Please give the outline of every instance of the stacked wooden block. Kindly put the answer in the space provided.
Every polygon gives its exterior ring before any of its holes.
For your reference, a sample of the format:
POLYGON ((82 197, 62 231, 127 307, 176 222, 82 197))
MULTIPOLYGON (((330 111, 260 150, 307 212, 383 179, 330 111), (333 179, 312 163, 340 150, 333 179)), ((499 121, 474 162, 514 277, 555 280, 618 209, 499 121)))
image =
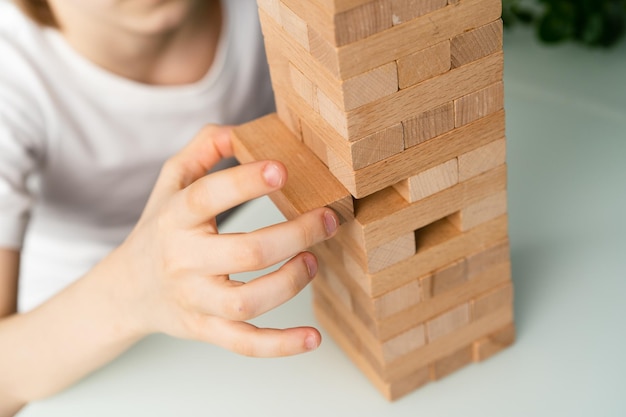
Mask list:
POLYGON ((273 157, 286 163, 291 176, 284 191, 272 197, 288 218, 320 205, 330 205, 345 219, 336 238, 313 249, 320 260, 320 274, 314 282, 314 307, 320 322, 387 398, 394 399, 426 383, 442 377, 471 362, 484 359, 513 342, 514 332, 507 221, 501 1, 495 0, 258 0, 278 113, 236 129, 236 154, 242 162, 273 157))

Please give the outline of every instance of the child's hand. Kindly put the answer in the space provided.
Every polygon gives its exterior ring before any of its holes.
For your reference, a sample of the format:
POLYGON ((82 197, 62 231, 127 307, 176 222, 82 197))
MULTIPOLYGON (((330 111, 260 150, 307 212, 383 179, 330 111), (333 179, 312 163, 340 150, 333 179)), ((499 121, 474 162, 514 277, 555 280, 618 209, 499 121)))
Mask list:
POLYGON ((330 209, 320 208, 290 221, 245 234, 219 235, 214 219, 218 214, 241 203, 277 190, 285 184, 287 172, 282 164, 268 161, 251 163, 208 175, 207 171, 222 158, 232 156, 229 129, 212 126, 207 128, 189 145, 165 164, 141 219, 127 240, 101 264, 119 283, 115 296, 123 299, 120 306, 138 333, 162 332, 178 337, 203 340, 245 355, 256 356, 279 356, 296 354, 316 348, 321 341, 319 332, 314 328, 260 329, 245 322, 289 300, 311 281, 317 270, 315 255, 302 250, 333 235, 338 225, 337 216, 330 209), (296 255, 277 271, 245 283, 230 280, 228 274, 262 269, 296 255))

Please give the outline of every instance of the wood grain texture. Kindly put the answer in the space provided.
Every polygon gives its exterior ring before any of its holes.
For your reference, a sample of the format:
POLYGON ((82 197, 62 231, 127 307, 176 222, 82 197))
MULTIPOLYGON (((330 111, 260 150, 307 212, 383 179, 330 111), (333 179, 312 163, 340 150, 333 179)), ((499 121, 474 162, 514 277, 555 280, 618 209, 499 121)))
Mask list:
POLYGON ((455 127, 459 127, 500 110, 504 109, 504 85, 501 81, 482 89, 464 96, 454 101, 455 113, 455 127))
POLYGON ((509 238, 504 239, 494 243, 495 244, 468 256, 467 257, 467 263, 468 275, 470 279, 474 276, 479 274, 493 265, 502 262, 508 262, 510 259, 510 249, 509 238))
MULTIPOLYGON (((492 265, 486 270, 475 276, 471 280, 452 288, 436 297, 424 298, 418 301, 415 290, 418 281, 423 294, 428 293, 429 274, 414 279, 390 292, 372 298, 361 285, 357 282, 359 278, 354 276, 355 271, 348 271, 334 246, 324 247, 316 246, 313 251, 327 268, 331 268, 333 272, 348 290, 351 296, 352 310, 361 326, 368 331, 374 340, 385 341, 405 331, 437 316, 463 303, 468 303, 472 300, 483 295, 497 287, 509 283, 511 279, 510 262, 504 262, 492 265), (390 303, 391 299, 403 304, 401 307, 393 307, 390 303), (404 289, 406 294, 401 294, 404 289)), ((336 302, 341 303, 341 299, 337 298, 336 302)))
POLYGON ((474 342, 473 351, 474 361, 478 362, 483 361, 502 351, 506 348, 514 344, 516 337, 515 325, 512 323, 489 335, 474 342))
POLYGON ((400 236, 393 240, 375 248, 370 249, 366 254, 367 258, 367 272, 371 273, 375 273, 389 267, 394 264, 399 262, 412 256, 416 253, 416 246, 414 233, 411 230, 410 232, 400 236))
POLYGON ((326 168, 305 145, 292 135, 288 128, 279 120, 276 113, 235 128, 233 132, 233 146, 236 158, 242 163, 260 160, 271 159, 278 160, 285 164, 289 174, 289 178, 282 190, 273 193, 269 196, 285 216, 289 219, 318 207, 328 206, 335 210, 341 218, 348 219, 353 217, 353 210, 352 197, 328 172, 326 168))
POLYGON ((334 17, 334 45, 339 46, 346 45, 366 38, 383 31, 391 27, 393 23, 392 18, 392 4, 387 0, 374 0, 346 11, 338 13, 334 17))
POLYGON ((367 104, 391 95, 398 91, 398 70, 396 62, 391 62, 344 81, 341 86, 344 93, 343 110, 347 111, 352 110, 367 104))
POLYGON ((452 101, 437 108, 423 112, 402 122, 404 133, 405 147, 408 148, 419 144, 450 131, 454 128, 454 106, 452 101))
POLYGON ((461 231, 466 231, 483 223, 506 213, 507 211, 507 195, 506 190, 502 190, 478 201, 471 203, 449 217, 449 220, 461 231))
POLYGON ((433 272, 431 288, 431 296, 435 297, 449 290, 465 283, 468 279, 467 263, 465 257, 433 272))
POLYGON ((493 266, 473 279, 451 289, 437 296, 421 302, 404 310, 400 314, 396 314, 377 321, 372 329, 375 337, 380 340, 386 340, 391 337, 419 324, 432 319, 463 304, 469 303, 473 299, 499 286, 511 282, 510 263, 502 263, 493 266))
MULTIPOLYGON (((366 249, 377 247, 411 230, 417 230, 444 217, 457 212, 463 208, 473 210, 472 206, 506 189, 506 165, 502 166, 472 178, 424 199, 416 203, 409 204, 393 189, 387 189, 363 199, 355 201, 356 218, 363 236, 357 240, 363 242, 366 249)), ((493 203, 501 203, 502 199, 497 199, 493 196, 493 200, 488 200, 484 203, 487 207, 493 203)))
POLYGON ((512 283, 509 282, 504 285, 478 297, 471 302, 471 314, 472 320, 478 320, 504 307, 513 305, 513 288, 512 283))
POLYGON ((497 311, 490 315, 475 321, 467 323, 448 333, 400 357, 389 363, 380 354, 380 342, 371 339, 366 330, 359 322, 352 313, 344 309, 341 304, 334 302, 331 295, 326 294, 317 287, 314 291, 314 302, 316 306, 316 312, 322 312, 333 319, 334 325, 340 328, 344 335, 349 335, 350 344, 356 348, 353 352, 358 351, 368 365, 370 370, 385 381, 396 381, 404 378, 416 371, 440 359, 446 358, 463 347, 470 345, 475 341, 490 335, 513 321, 513 310, 508 307, 497 311))
POLYGON ((422 298, 422 287, 419 283, 423 280, 415 280, 408 283, 379 297, 372 299, 374 306, 374 315, 376 319, 387 318, 419 303, 422 298))
POLYGON ((393 61, 399 57, 408 55, 444 41, 472 29, 483 26, 500 18, 501 14, 501 0, 465 0, 453 7, 445 7, 428 14, 422 18, 415 19, 364 39, 338 48, 334 48, 334 52, 319 62, 326 67, 338 69, 338 78, 346 79, 393 61), (411 38, 411 42, 405 41, 411 38))
MULTIPOLYGON (((262 10, 260 16, 263 23, 267 52, 271 55, 281 54, 295 66, 343 112, 356 109, 361 106, 378 100, 395 93, 398 89, 398 74, 397 65, 395 60, 350 78, 343 80, 338 79, 316 62, 311 55, 317 47, 315 35, 311 37, 312 52, 310 53, 290 36, 284 28, 272 21, 262 10)), ((274 84, 281 80, 273 80, 274 84)))
POLYGON ((396 93, 342 114, 340 124, 333 120, 327 120, 343 137, 349 140, 356 137, 361 137, 408 119, 418 114, 438 107, 472 92, 486 87, 502 80, 503 74, 503 52, 498 52, 415 85, 400 90, 396 93))
MULTIPOLYGON (((431 232, 430 227, 426 227, 424 233, 415 235, 418 249, 416 254, 381 271, 374 274, 366 274, 363 258, 356 244, 350 245, 348 240, 348 247, 334 242, 334 254, 348 267, 348 277, 356 283, 370 297, 378 297, 427 274, 456 260, 486 249, 507 238, 508 232, 508 221, 506 216, 502 216, 464 233, 461 233, 445 219, 436 223, 444 221, 446 225, 444 233, 439 233, 440 229, 436 229, 431 232)), ((423 282, 422 284, 424 295, 431 294, 423 282)))
POLYGON ((334 176, 357 198, 362 199, 425 170, 441 164, 496 140, 504 138, 504 112, 502 111, 478 120, 472 123, 446 133, 416 146, 411 147, 402 152, 358 170, 354 171, 343 161, 333 165, 329 163, 329 167, 334 176))
POLYGON ((312 111, 319 111, 319 105, 318 101, 317 88, 310 79, 309 79, 297 68, 293 64, 289 64, 289 78, 291 82, 291 87, 310 107, 312 111))
POLYGON ((430 375, 428 366, 413 371, 403 378, 399 378, 393 381, 389 381, 382 377, 379 373, 366 357, 359 345, 355 345, 353 341, 342 327, 337 317, 327 311, 315 301, 313 307, 317 319, 335 341, 344 351, 353 362, 366 376, 370 381, 381 393, 385 398, 391 401, 396 400, 422 386, 429 382, 430 375))
POLYGON ((430 320, 426 323, 427 335, 429 343, 438 339, 470 323, 470 314, 469 303, 465 303, 460 305, 441 315, 430 320))
POLYGON ((310 50, 308 27, 307 23, 290 8, 280 1, 279 5, 280 23, 287 33, 305 49, 308 51, 310 50))
POLYGON ((412 203, 416 202, 457 184, 458 182, 458 167, 457 158, 454 159, 424 171, 405 180, 393 185, 396 190, 407 202, 412 203))
POLYGON ((302 140, 302 130, 300 120, 298 116, 288 104, 280 96, 275 96, 276 110, 279 118, 291 132, 292 134, 302 140))
MULTIPOLYGON (((498 19, 483 26, 477 27, 471 30, 459 32, 461 34, 451 38, 451 63, 453 68, 459 67, 498 51, 502 50, 503 27, 498 15, 498 19)), ((463 5, 462 1, 459 5, 459 7, 463 5)))
POLYGON ((447 0, 391 0, 393 19, 393 24, 397 25, 405 23, 411 20, 444 7, 447 5, 447 0))
POLYGON ((500 139, 458 156, 459 170, 459 180, 464 181, 496 167, 506 162, 506 139, 500 139))
POLYGON ((304 99, 279 88, 277 95, 282 98, 286 98, 290 106, 294 107, 296 114, 301 116, 302 124, 306 124, 309 128, 310 133, 318 137, 341 161, 342 165, 349 171, 361 169, 400 153, 404 151, 404 130, 402 125, 398 124, 355 141, 349 142, 343 138, 325 121, 316 113, 311 111, 304 99))
POLYGON ((439 380, 449 375, 467 365, 471 364, 473 361, 473 345, 471 344, 454 352, 443 358, 439 359, 430 365, 430 375, 432 380, 439 380))
POLYGON ((383 357, 386 362, 391 362, 421 347, 426 343, 425 330, 424 325, 419 325, 400 334, 384 342, 382 346, 383 352, 383 357))
POLYGON ((409 55, 397 59, 399 89, 403 89, 444 73, 450 70, 451 66, 450 61, 450 41, 445 41, 409 55))

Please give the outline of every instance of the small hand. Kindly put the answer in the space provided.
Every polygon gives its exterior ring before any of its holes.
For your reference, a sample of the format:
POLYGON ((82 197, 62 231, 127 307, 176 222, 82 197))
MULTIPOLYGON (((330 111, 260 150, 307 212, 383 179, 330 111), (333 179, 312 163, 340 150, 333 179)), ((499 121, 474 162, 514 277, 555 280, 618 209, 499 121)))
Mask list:
POLYGON ((206 341, 245 355, 262 357, 292 355, 316 348, 322 340, 319 331, 309 327, 282 329, 258 328, 246 322, 289 300, 308 284, 317 272, 317 260, 313 254, 303 250, 334 235, 338 222, 336 214, 328 208, 316 209, 295 219, 248 233, 219 235, 215 220, 218 214, 244 202, 275 191, 285 184, 287 173, 283 165, 275 161, 260 161, 205 175, 220 159, 232 156, 229 129, 211 126, 206 128, 184 149, 165 164, 141 219, 126 241, 103 262, 122 279, 120 292, 124 307, 140 333, 162 332, 178 337, 206 341), (229 274, 263 269, 289 258, 278 270, 246 283, 230 280, 229 274))

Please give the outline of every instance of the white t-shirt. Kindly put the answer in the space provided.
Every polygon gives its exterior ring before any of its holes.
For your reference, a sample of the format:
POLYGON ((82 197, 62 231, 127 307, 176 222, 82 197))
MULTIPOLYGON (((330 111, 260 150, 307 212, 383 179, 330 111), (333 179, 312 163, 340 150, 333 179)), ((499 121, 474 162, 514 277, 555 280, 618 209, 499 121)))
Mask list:
POLYGON ((10 2, 0 0, 0 247, 21 248, 22 256, 19 289, 19 311, 29 310, 81 276, 127 236, 139 217, 164 161, 184 146, 206 123, 239 124, 273 110, 273 98, 254 0, 224 1, 224 28, 214 64, 203 80, 184 86, 149 86, 128 80, 101 69, 74 51, 54 29, 42 29, 23 16, 10 2))

